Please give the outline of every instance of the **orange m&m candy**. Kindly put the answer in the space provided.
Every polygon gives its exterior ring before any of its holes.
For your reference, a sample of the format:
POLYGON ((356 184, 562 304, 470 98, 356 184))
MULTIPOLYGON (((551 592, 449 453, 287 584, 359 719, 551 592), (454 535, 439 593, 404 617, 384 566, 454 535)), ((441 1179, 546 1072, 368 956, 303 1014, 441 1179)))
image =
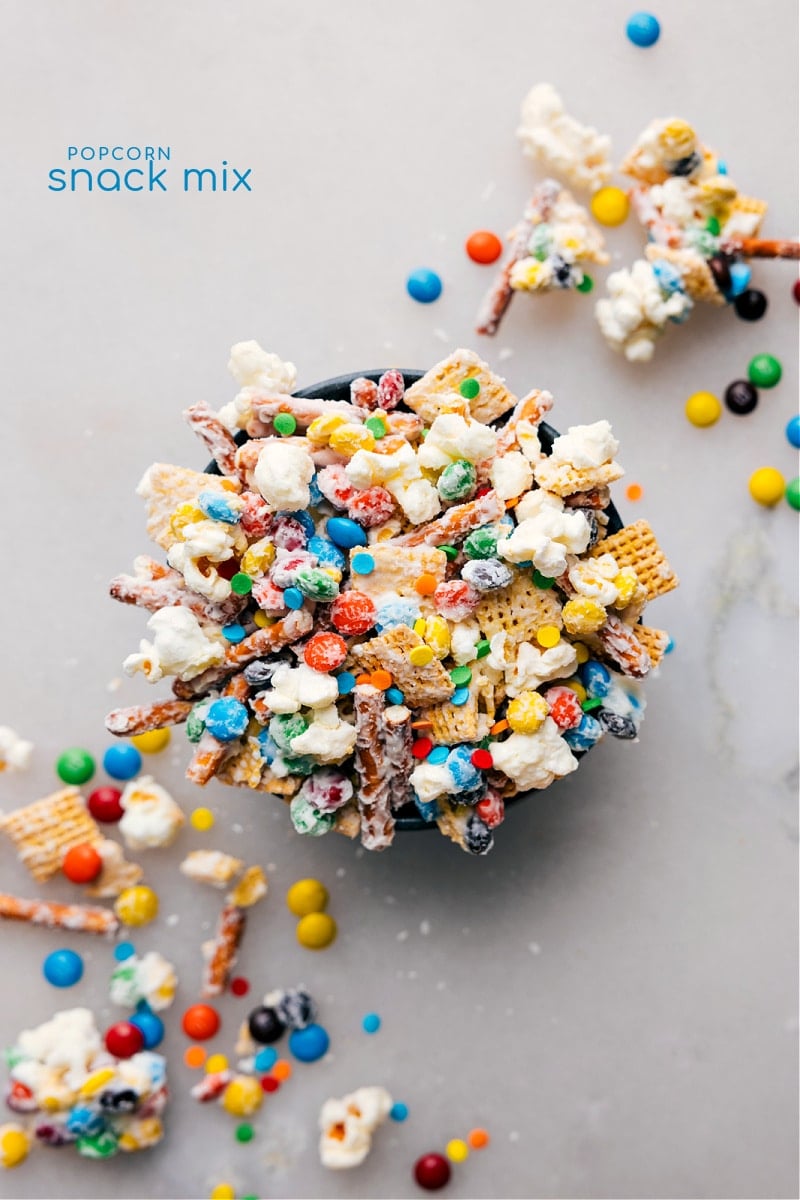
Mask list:
POLYGON ((62 873, 73 883, 88 883, 96 879, 103 869, 103 859, 95 847, 87 843, 83 843, 72 847, 67 851, 62 862, 62 873))
POLYGON ((465 246, 467 254, 474 262, 485 265, 495 262, 500 256, 502 252, 502 242, 493 232, 485 230, 480 230, 472 233, 466 241, 465 246))

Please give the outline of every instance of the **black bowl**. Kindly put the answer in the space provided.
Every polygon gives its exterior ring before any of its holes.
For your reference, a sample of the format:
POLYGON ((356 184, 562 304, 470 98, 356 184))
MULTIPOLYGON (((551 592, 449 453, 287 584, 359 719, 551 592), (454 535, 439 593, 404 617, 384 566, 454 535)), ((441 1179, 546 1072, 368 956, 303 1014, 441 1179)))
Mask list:
MULTIPOLYGON (((350 401, 350 385, 354 379, 364 377, 377 382, 387 368, 355 372, 325 380, 292 393, 301 398, 321 398, 339 401, 350 401)), ((420 831, 436 828, 434 823, 424 821, 418 814, 414 804, 408 804, 396 815, 396 828, 401 831, 420 831)), ((550 454, 554 439, 558 436, 558 431, 544 421, 539 425, 539 439, 545 453, 550 454)), ((623 523, 614 505, 610 503, 606 510, 609 520, 608 533, 614 533, 623 528, 623 523)), ((401 370, 406 384, 413 383, 422 378, 424 372, 416 370, 401 370)), ((206 473, 220 474, 217 464, 212 462, 205 469, 206 473)), ((249 439, 245 431, 235 437, 240 446, 249 439)), ((524 798, 525 794, 508 799, 506 806, 524 798)))

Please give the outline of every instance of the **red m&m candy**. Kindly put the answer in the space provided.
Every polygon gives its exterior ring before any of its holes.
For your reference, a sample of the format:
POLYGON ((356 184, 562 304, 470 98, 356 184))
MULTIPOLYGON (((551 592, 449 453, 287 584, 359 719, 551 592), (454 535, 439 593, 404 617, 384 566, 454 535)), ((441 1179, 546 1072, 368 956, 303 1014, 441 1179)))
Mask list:
POLYGON ((108 1051, 117 1058, 129 1058, 138 1053, 144 1048, 144 1036, 141 1030, 135 1025, 127 1021, 120 1021, 109 1027, 105 1035, 105 1044, 108 1051))
POLYGON ((120 803, 121 791, 111 786, 101 786, 90 793, 87 804, 90 813, 95 820, 101 823, 115 823, 121 819, 124 811, 120 803))

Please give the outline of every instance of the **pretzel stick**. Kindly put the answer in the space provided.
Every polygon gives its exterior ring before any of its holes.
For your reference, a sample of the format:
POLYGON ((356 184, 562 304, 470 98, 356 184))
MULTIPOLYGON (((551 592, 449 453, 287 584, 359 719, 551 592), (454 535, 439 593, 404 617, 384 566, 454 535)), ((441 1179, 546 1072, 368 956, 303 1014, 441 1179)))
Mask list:
POLYGON ((333 401, 320 398, 304 398, 286 394, 268 395, 255 395, 251 400, 252 411, 262 420, 270 419, 281 413, 289 413, 294 416, 299 426, 306 427, 317 417, 325 415, 338 415, 350 422, 361 423, 367 414, 363 413, 347 401, 333 401))
POLYGON ((185 776, 189 781, 204 787, 214 775, 224 759, 228 750, 228 744, 220 741, 208 731, 204 731, 197 743, 194 753, 186 769, 185 776))
POLYGON ((411 729, 411 711, 403 705, 393 705, 384 711, 384 742, 386 759, 389 770, 389 780, 391 807, 395 811, 403 807, 410 799, 410 787, 409 780, 414 760, 410 750, 413 737, 411 729))
POLYGON ((528 247, 535 225, 548 220, 556 201, 561 187, 552 180, 546 180, 534 190, 522 221, 511 230, 509 251, 494 282, 487 293, 479 310, 476 328, 478 334, 493 336, 496 332, 513 296, 510 280, 513 267, 518 261, 528 256, 528 247))
POLYGON ((108 589, 111 597, 123 603, 136 605, 157 612, 163 607, 180 605, 189 609, 201 620, 208 620, 226 624, 238 615, 246 602, 246 597, 240 597, 233 594, 220 605, 214 604, 199 594, 189 590, 181 573, 146 556, 140 555, 134 561, 134 576, 123 574, 113 578, 108 589))
POLYGON ((189 426, 200 438, 208 450, 223 475, 231 476, 236 474, 235 459, 237 444, 231 434, 206 402, 199 402, 184 410, 183 416, 189 426))
POLYGON ((519 401, 505 423, 497 432, 496 457, 504 454, 517 446, 517 426, 520 421, 524 420, 535 426, 539 425, 547 412, 553 407, 553 398, 550 392, 534 389, 519 401))
POLYGON ((499 519, 505 512, 505 506, 492 489, 480 497, 465 504, 452 507, 440 518, 399 537, 387 540, 386 545, 393 546, 412 546, 424 543, 435 546, 452 544, 457 540, 467 535, 472 529, 499 519))
POLYGON ((390 845, 394 835, 394 820, 391 809, 390 766, 385 757, 382 737, 383 725, 384 697, 382 692, 368 684, 356 686, 354 693, 355 724, 357 733, 355 748, 355 765, 360 781, 357 799, 361 821, 361 843, 368 850, 382 850, 390 845))
POLYGON ((650 671, 650 659, 646 649, 636 637, 633 629, 614 616, 609 614, 604 625, 598 632, 597 636, 607 657, 620 667, 624 674, 637 679, 644 678, 650 671))
POLYGON ((287 616, 270 626, 260 628, 237 644, 230 644, 223 665, 208 670, 188 681, 174 680, 173 693, 182 700, 201 696, 229 677, 233 671, 256 658, 264 657, 299 639, 311 630, 314 618, 307 609, 290 611, 287 616))
POLYGON ((800 242, 778 239, 748 238, 734 238, 724 242, 722 246, 723 250, 741 253, 744 257, 757 258, 765 258, 796 259, 800 258, 800 242))
POLYGON ((226 904, 220 912, 214 940, 209 945, 209 955, 204 968, 201 995, 206 998, 216 996, 222 993, 226 987, 237 958, 237 952, 246 926, 246 914, 244 910, 234 905, 226 904))
POLYGON ((150 704, 116 709, 109 713, 105 720, 105 727, 111 733, 117 736, 128 736, 182 723, 186 721, 192 709, 191 703, 179 700, 163 700, 150 704))
POLYGON ((112 911, 104 908, 81 905, 73 905, 40 900, 29 900, 0 892, 0 918, 22 921, 55 929, 61 929, 73 932, 85 932, 99 934, 114 934, 119 928, 119 921, 112 911))

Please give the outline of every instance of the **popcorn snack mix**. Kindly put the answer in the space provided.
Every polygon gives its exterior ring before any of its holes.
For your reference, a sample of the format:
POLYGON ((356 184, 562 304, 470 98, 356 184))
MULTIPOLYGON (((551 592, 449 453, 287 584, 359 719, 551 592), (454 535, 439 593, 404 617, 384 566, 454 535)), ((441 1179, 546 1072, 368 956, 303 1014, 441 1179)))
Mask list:
POLYGON ((34 1138, 46 1145, 58 1147, 73 1144, 80 1155, 94 1159, 106 1158, 120 1151, 131 1152, 155 1146, 163 1136, 162 1114, 167 1104, 166 1063, 162 1056, 142 1049, 143 1037, 130 1037, 127 1044, 118 1032, 126 1023, 109 1028, 104 1044, 90 1010, 79 1008, 57 1012, 48 1022, 19 1034, 16 1044, 4 1053, 11 1077, 5 1097, 7 1108, 31 1124, 34 1138))
POLYGON ((542 423, 553 397, 536 389, 519 400, 474 352, 460 349, 409 385, 398 369, 349 382, 349 400, 291 395, 295 370, 250 342, 234 346, 230 367, 242 390, 218 415, 200 403, 185 414, 213 456, 221 476, 155 463, 140 483, 150 535, 166 554, 168 566, 140 556, 133 574, 112 581, 111 596, 149 609, 152 638, 124 662, 127 673, 172 679, 173 697, 110 713, 107 728, 124 736, 183 722, 194 750, 186 777, 202 786, 212 778, 282 796, 296 831, 315 837, 337 829, 371 849, 385 849, 410 811, 474 854, 488 852, 508 798, 576 771, 580 757, 606 734, 635 740, 644 708, 639 683, 664 655, 668 635, 639 623, 646 602, 678 584, 646 521, 619 530, 608 487, 624 473, 615 460, 618 445, 606 420, 573 428, 560 437, 542 423))
POLYGON ((650 361, 656 341, 669 323, 681 324, 688 318, 696 300, 721 306, 733 301, 739 315, 748 320, 758 319, 766 309, 766 297, 748 288, 751 273, 747 258, 798 258, 800 243, 760 239, 758 235, 767 207, 766 202, 741 194, 717 155, 701 144, 692 126, 677 117, 651 121, 620 168, 636 182, 630 191, 631 205, 649 235, 644 257, 607 277, 607 296, 596 303, 596 316, 605 340, 630 361, 650 361))

